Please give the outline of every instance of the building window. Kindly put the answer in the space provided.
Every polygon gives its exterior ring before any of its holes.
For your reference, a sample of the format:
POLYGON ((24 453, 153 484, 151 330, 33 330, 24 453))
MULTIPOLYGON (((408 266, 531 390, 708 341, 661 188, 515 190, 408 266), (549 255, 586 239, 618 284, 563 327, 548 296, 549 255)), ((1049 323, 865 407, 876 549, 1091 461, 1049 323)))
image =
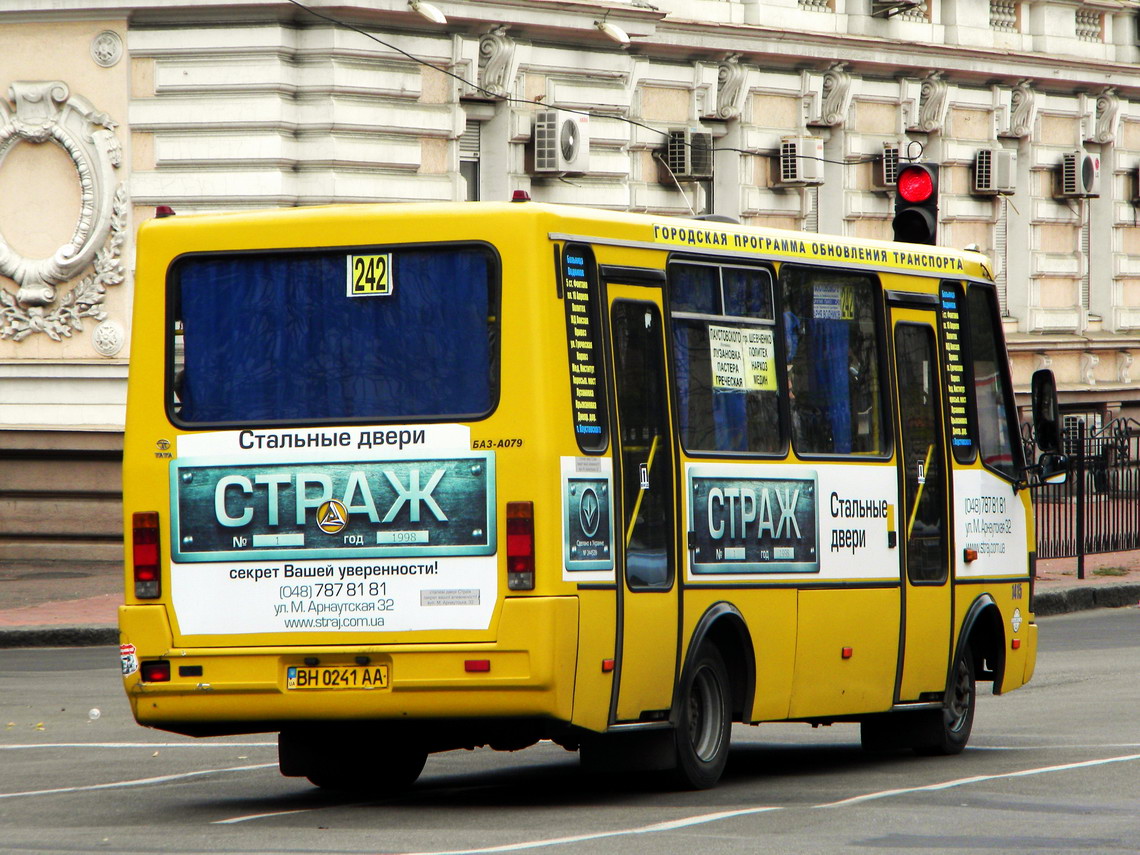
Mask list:
POLYGON ((480 197, 480 164, 481 122, 468 120, 465 125, 465 129, 460 139, 460 174, 466 182, 466 201, 478 201, 480 197))

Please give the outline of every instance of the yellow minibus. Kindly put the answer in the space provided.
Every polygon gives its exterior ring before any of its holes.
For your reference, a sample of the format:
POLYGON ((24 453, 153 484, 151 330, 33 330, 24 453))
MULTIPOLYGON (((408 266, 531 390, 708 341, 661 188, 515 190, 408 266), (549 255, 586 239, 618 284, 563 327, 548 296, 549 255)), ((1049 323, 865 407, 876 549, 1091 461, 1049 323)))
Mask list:
MULTIPOLYGON (((127 599, 120 612, 123 680, 139 723, 192 736, 277 732, 281 772, 330 788, 393 790, 413 783, 430 753, 465 747, 523 748, 545 738, 578 752, 587 767, 668 770, 680 787, 712 787, 725 768, 732 722, 859 722, 864 745, 952 755, 967 745, 979 681, 1002 693, 1023 685, 1033 674, 1038 635, 1032 607, 1034 530, 1027 487, 1062 468, 1055 454, 1026 465, 989 261, 976 252, 519 201, 500 203, 349 205, 154 219, 140 229, 124 463, 127 599)), ((1046 452, 1056 452, 1056 392, 1044 374, 1034 406, 1046 452)))

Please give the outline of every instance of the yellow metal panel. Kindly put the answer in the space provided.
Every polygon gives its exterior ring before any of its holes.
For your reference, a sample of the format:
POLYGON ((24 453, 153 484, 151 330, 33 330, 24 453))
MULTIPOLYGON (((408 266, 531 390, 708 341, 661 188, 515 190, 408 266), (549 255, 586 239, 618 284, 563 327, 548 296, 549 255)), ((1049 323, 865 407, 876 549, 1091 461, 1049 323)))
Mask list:
POLYGON ((539 715, 568 721, 571 715, 577 643, 577 603, 574 597, 509 598, 504 602, 499 641, 493 644, 387 645, 287 648, 170 649, 162 643, 160 609, 153 607, 123 607, 123 639, 137 639, 138 659, 170 658, 174 670, 170 683, 142 684, 136 674, 125 679, 126 687, 138 721, 156 726, 183 721, 233 722, 319 718, 346 719, 466 716, 512 716, 539 715), (326 665, 351 665, 359 655, 367 655, 374 663, 389 665, 391 690, 288 691, 285 687, 285 668, 313 655, 326 665), (471 673, 463 665, 469 659, 489 659, 490 671, 471 673), (202 675, 179 677, 178 665, 201 665, 202 675))
POLYGON ((609 723, 609 711, 613 688, 614 671, 603 669, 603 661, 616 659, 616 590, 584 590, 579 592, 579 644, 574 693, 573 723, 598 732, 604 731, 609 723))
POLYGON ((899 590, 895 588, 852 590, 801 590, 799 594, 799 628, 790 716, 795 718, 888 710, 892 706, 899 637, 899 590), (850 649, 850 658, 844 658, 844 649, 850 649))
POLYGON ((724 602, 733 606, 744 616, 753 647, 753 654, 756 664, 754 700, 751 712, 746 711, 745 716, 751 722, 782 720, 788 718, 796 653, 797 600, 798 592, 792 588, 757 588, 728 589, 706 588, 684 588, 684 623, 681 647, 683 653, 689 652, 691 636, 704 613, 716 603, 724 602))

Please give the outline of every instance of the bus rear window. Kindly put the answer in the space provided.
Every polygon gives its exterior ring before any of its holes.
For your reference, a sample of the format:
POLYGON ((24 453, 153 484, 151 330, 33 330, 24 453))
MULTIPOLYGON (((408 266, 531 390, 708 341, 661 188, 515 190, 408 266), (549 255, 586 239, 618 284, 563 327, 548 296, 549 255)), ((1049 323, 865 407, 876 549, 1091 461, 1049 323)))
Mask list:
POLYGON ((498 264, 485 246, 451 246, 426 249, 371 248, 309 252, 186 256, 175 263, 170 280, 174 289, 172 415, 186 424, 469 418, 485 415, 495 406, 498 392, 498 264))

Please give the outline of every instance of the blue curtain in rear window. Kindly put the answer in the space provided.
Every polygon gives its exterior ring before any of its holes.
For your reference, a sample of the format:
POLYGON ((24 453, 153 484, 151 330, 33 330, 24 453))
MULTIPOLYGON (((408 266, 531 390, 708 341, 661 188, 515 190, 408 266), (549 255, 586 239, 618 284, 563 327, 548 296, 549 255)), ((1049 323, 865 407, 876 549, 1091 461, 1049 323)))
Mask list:
POLYGON ((346 253, 188 257, 178 267, 185 350, 184 375, 176 381, 182 399, 181 420, 188 422, 253 422, 352 419, 440 418, 487 413, 494 401, 492 261, 486 250, 453 248, 393 253, 391 296, 346 297, 346 253))

